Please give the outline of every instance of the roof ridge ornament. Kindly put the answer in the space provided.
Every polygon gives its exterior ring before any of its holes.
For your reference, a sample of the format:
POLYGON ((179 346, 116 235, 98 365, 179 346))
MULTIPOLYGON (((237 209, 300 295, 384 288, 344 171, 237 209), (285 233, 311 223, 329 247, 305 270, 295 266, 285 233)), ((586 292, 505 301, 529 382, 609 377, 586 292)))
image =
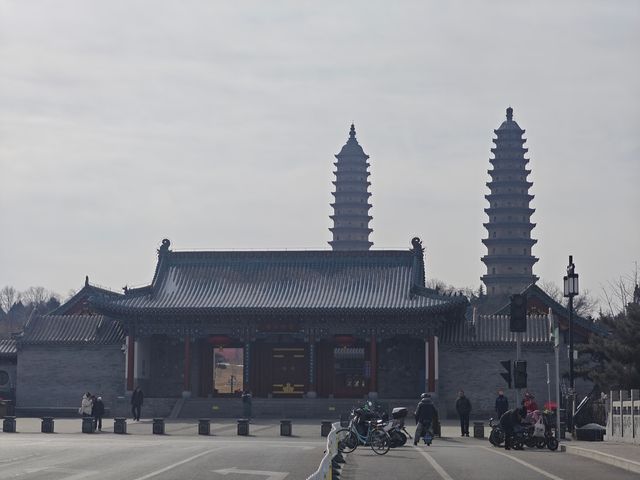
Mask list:
POLYGON ((512 121, 513 119, 513 109, 510 105, 506 110, 506 115, 507 121, 512 121))
POLYGON ((169 248, 171 244, 170 240, 165 238, 165 239, 162 240, 162 243, 159 249, 157 251, 159 256, 160 255, 169 252, 169 248))
POLYGON ((424 252, 424 248, 422 242, 422 240, 417 236, 412 238, 411 242, 414 252, 418 254, 423 254, 424 252))
POLYGON ((354 123, 352 123, 350 127, 350 130, 349 135, 350 139, 356 139, 356 132, 354 123))

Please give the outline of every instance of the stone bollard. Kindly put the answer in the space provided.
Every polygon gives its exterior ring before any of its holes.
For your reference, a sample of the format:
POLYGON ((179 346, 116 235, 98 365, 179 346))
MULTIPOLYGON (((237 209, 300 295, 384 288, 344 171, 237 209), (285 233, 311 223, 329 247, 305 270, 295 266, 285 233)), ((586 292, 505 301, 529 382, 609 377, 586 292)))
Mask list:
POLYGON ((94 433, 94 418, 89 416, 86 416, 82 418, 82 433, 94 433))
POLYGON ((210 419, 206 418, 201 418, 200 420, 199 418, 198 429, 198 434, 201 435, 210 435, 210 419))
POLYGON ((247 419, 238 419, 237 422, 237 435, 244 436, 248 436, 249 434, 249 420, 247 419))
POLYGON ((482 422, 474 422, 473 424, 474 438, 480 438, 480 439, 484 438, 484 423, 482 422))
POLYGON ((3 422, 3 432, 8 433, 16 433, 16 417, 14 416, 5 416, 3 422))
POLYGON ((127 432, 127 427, 126 418, 124 417, 117 417, 115 418, 114 419, 114 433, 117 434, 126 434, 127 432))
POLYGON ((291 420, 280 420, 280 435, 283 436, 291 436, 292 434, 292 424, 291 420))
POLYGON ((165 433, 165 425, 164 418, 153 418, 152 431, 153 434, 158 435, 164 435, 165 433))
POLYGON ((42 417, 41 426, 41 432, 44 433, 54 433, 54 418, 52 417, 42 417))
POLYGON ((326 438, 329 434, 332 428, 332 421, 324 420, 322 421, 321 422, 321 436, 326 438))

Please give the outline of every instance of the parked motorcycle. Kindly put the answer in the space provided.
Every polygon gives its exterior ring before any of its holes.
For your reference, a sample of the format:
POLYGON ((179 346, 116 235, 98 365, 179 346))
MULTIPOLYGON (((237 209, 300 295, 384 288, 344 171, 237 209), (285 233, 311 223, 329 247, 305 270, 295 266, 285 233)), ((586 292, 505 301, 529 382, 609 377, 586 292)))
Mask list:
POLYGON ((489 435, 489 440, 491 444, 497 447, 501 446, 504 442, 505 436, 503 431, 500 425, 499 419, 495 420, 494 418, 490 418, 489 423, 490 428, 491 426, 491 431, 489 435))
POLYGON ((408 413, 408 409, 404 407, 392 408, 392 422, 385 428, 391 439, 391 448, 395 448, 403 446, 406 444, 408 438, 413 438, 406 429, 405 426, 405 419, 408 413))

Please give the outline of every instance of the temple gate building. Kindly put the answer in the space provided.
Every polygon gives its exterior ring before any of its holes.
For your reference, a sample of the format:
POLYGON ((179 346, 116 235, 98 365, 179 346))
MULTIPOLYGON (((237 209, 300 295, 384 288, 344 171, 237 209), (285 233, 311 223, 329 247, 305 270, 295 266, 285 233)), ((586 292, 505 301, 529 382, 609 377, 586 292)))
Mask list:
POLYGON ((122 296, 96 295, 89 300, 97 310, 120 321, 127 336, 127 391, 138 385, 150 396, 216 396, 235 395, 243 389, 250 389, 256 397, 414 397, 423 391, 436 389, 435 363, 437 344, 436 336, 443 323, 461 321, 468 304, 464 296, 444 296, 425 287, 424 258, 420 240, 414 237, 411 249, 376 251, 272 251, 218 252, 172 251, 168 240, 164 240, 159 250, 155 274, 149 286, 127 290, 122 296))

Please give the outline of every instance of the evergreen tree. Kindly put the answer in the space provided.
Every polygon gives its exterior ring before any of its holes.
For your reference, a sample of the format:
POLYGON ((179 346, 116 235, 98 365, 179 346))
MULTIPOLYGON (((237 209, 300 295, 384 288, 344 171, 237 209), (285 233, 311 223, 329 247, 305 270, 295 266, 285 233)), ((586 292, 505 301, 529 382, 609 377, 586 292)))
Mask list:
POLYGON ((626 312, 613 317, 602 317, 601 324, 610 332, 607 336, 591 335, 588 344, 578 347, 579 351, 590 355, 590 363, 578 366, 578 373, 589 378, 604 389, 619 388, 627 389, 640 387, 640 304, 629 304, 626 312))

